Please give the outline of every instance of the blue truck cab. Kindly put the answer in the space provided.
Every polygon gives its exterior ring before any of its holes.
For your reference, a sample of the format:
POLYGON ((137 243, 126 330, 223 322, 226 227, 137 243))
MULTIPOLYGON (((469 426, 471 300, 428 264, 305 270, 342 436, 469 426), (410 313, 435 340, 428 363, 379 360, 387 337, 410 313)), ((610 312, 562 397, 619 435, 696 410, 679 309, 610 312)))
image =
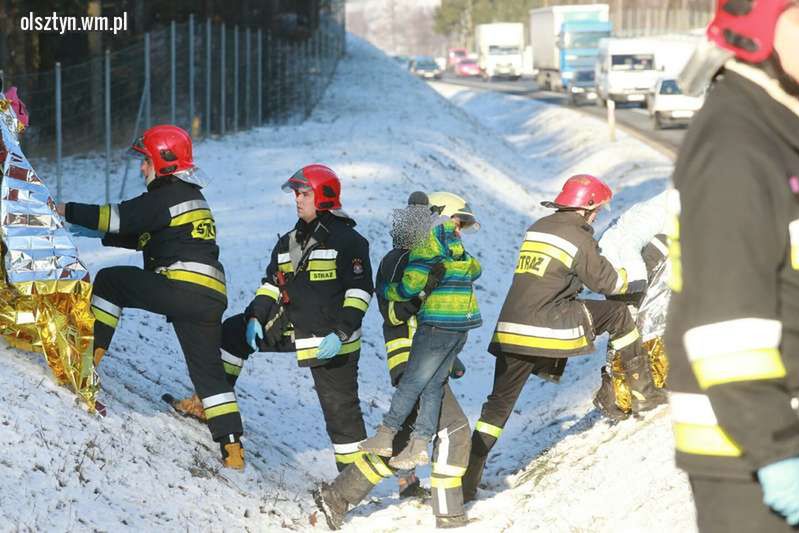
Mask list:
POLYGON ((593 71, 599 50, 599 39, 610 37, 612 27, 611 22, 580 20, 574 21, 563 21, 558 41, 561 83, 564 91, 568 93, 572 84, 578 76, 577 72, 593 71))

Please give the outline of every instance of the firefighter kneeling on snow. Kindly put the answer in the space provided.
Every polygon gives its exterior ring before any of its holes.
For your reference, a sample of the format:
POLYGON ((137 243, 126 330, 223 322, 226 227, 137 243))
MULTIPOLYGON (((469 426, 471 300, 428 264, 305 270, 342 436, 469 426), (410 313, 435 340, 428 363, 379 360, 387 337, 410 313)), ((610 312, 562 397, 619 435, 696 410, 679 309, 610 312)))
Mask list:
POLYGON ((131 266, 118 266, 101 269, 94 279, 91 308, 95 317, 93 353, 95 365, 99 364, 110 344, 124 308, 137 308, 164 315, 172 323, 185 356, 191 380, 199 397, 200 407, 215 441, 219 441, 225 466, 238 469, 245 467, 240 439, 242 423, 233 388, 227 381, 220 356, 221 318, 227 304, 224 268, 220 262, 213 216, 201 190, 204 180, 192 157, 192 144, 188 133, 176 126, 160 125, 147 130, 133 145, 132 150, 142 160, 141 169, 148 190, 142 195, 119 204, 95 205, 76 203, 58 204, 57 209, 73 227, 71 231, 75 236, 102 237, 103 245, 142 250, 145 269, 131 266))
MULTIPOLYGON (((640 335, 625 302, 576 299, 584 284, 594 292, 609 295, 643 291, 647 282, 640 280, 628 283, 625 269, 616 270, 601 254, 591 226, 600 208, 611 201, 612 191, 604 182, 591 175, 576 175, 568 179, 554 202, 541 202, 546 207, 558 209, 555 213, 539 220, 529 228, 521 248, 511 287, 504 303, 489 349, 496 358, 493 390, 484 404, 473 434, 470 461, 463 482, 464 500, 474 499, 489 452, 499 437, 530 374, 557 382, 565 369, 567 357, 594 352, 593 342, 597 334, 610 333, 609 349, 618 353, 632 397, 632 412, 649 410, 665 401, 665 394, 653 385, 648 355, 642 352, 640 335)), ((611 390, 606 395, 601 388, 596 397, 614 398, 611 390)), ((603 379, 603 388, 612 388, 611 380, 603 379)))

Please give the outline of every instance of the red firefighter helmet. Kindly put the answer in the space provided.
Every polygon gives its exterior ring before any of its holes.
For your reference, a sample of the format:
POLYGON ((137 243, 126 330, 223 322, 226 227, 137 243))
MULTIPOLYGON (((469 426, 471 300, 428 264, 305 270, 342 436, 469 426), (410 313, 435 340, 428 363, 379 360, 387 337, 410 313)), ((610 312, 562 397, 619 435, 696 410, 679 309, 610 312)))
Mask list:
POLYGON ((195 169, 192 153, 192 142, 188 133, 180 127, 172 125, 157 125, 145 131, 132 145, 132 150, 147 157, 152 161, 157 177, 165 176, 195 169))
POLYGON ((777 20, 784 10, 790 6, 792 0, 718 0, 716 13, 707 30, 708 38, 719 46, 734 53, 737 58, 750 63, 759 63, 767 59, 772 54, 777 20))
POLYGON ((282 190, 286 192, 313 189, 315 206, 318 211, 324 211, 341 209, 340 195, 341 191, 340 180, 334 171, 325 165, 313 164, 302 168, 289 178, 282 186, 282 190))
POLYGON ((562 190, 557 196, 554 201, 545 201, 540 203, 545 207, 563 209, 584 209, 593 210, 607 204, 612 200, 613 193, 609 186, 597 177, 587 174, 578 174, 567 179, 563 186, 562 190))

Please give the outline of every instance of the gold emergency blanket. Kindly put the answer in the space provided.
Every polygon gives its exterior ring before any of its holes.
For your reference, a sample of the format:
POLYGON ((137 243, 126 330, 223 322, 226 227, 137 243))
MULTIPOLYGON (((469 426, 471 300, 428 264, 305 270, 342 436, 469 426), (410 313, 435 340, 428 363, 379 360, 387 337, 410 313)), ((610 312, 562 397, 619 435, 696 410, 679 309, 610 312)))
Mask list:
POLYGON ((3 173, 0 188, 0 237, 2 241, 2 279, 0 283, 0 333, 12 346, 29 351, 39 351, 43 354, 57 381, 75 391, 86 403, 90 411, 94 410, 98 383, 91 352, 94 317, 90 311, 91 286, 89 273, 79 259, 77 250, 55 209, 55 205, 47 188, 38 177, 20 148, 19 137, 24 128, 4 94, 0 92, 0 161, 3 173))
MULTIPOLYGON (((662 338, 665 331, 668 304, 671 294, 667 281, 669 276, 670 263, 666 259, 654 273, 647 289, 646 295, 636 316, 636 324, 642 338, 644 351, 648 354, 654 383, 659 388, 665 387, 668 374, 669 365, 662 338)), ((613 383, 616 399, 616 405, 627 413, 631 411, 631 393, 625 379, 619 354, 614 354, 611 364, 613 383)))

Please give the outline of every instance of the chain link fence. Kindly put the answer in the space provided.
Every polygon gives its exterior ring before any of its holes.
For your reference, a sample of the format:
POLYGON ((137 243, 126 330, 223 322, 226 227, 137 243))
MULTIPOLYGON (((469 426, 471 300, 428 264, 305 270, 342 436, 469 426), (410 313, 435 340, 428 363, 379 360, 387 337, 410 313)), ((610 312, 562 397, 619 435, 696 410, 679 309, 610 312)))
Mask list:
MULTIPOLYGON (((266 124, 282 124, 307 118, 321 97, 345 48, 345 19, 344 0, 332 0, 323 7, 317 27, 308 35, 291 39, 278 35, 266 28, 243 28, 190 17, 189 21, 142 35, 135 44, 79 64, 50 71, 18 75, 5 80, 5 87, 15 85, 31 116, 31 121, 23 139, 23 147, 29 158, 55 159, 57 171, 56 199, 61 199, 61 161, 65 156, 105 152, 108 161, 113 149, 129 147, 132 140, 151 125, 171 122, 189 131, 195 139, 235 132, 266 124)), ((106 198, 108 194, 108 169, 106 175, 106 198)))

